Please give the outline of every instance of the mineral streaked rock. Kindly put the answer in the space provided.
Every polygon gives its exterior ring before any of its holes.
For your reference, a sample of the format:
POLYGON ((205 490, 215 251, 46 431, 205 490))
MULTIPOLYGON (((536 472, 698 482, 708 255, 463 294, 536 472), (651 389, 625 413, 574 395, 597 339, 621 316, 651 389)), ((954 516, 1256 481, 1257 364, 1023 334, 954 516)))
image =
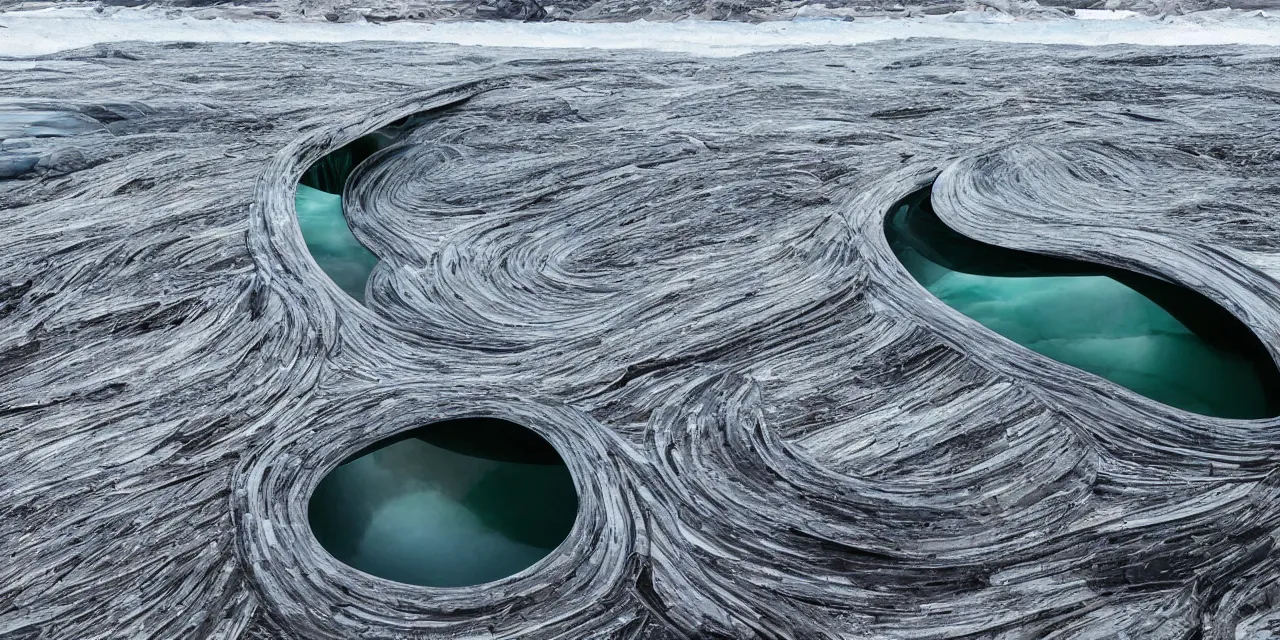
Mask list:
POLYGON ((992 244, 1073 256, 1159 274, 1203 291, 1244 319, 1274 353, 1280 341, 1280 164, 1275 81, 1280 55, 1272 49, 1067 48, 914 41, 708 60, 645 53, 517 51, 411 45, 118 45, 60 54, 0 75, 0 91, 24 107, 90 114, 108 103, 137 105, 100 133, 41 139, 42 155, 74 147, 87 162, 64 176, 31 173, 0 183, 0 497, 0 637, 495 637, 1092 638, 1261 638, 1277 625, 1280 424, 1207 418, 1169 410, 1086 373, 1029 354, 927 295, 894 258, 880 230, 889 205, 935 177, 939 214, 958 230, 992 244), (391 434, 436 419, 480 412, 531 426, 563 453, 583 502, 574 534, 538 571, 484 587, 442 590, 387 583, 342 566, 315 543, 305 521, 310 489, 345 456, 391 434), (340 291, 307 255, 292 206, 297 177, 320 155, 388 122, 421 110, 435 114, 403 147, 353 175, 354 233, 380 257, 365 308, 340 291))

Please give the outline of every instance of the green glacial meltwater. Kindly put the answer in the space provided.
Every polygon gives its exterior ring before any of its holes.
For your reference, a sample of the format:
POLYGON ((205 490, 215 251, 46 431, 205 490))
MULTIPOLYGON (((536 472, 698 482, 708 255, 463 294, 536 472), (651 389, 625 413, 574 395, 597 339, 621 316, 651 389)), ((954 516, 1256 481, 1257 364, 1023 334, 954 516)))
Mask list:
POLYGON ((360 302, 364 302, 366 282, 378 261, 377 257, 359 242, 350 230, 343 209, 343 193, 347 180, 358 165, 376 152, 391 145, 414 123, 414 119, 408 118, 361 137, 323 157, 308 168, 300 180, 295 197, 295 209, 306 246, 319 267, 344 291, 360 302))
POLYGON ((326 476, 313 493, 309 505, 310 526, 319 543, 338 560, 364 572, 393 581, 424 586, 451 587, 484 583, 513 575, 543 559, 565 539, 576 518, 578 501, 572 478, 559 455, 545 440, 520 425, 498 419, 476 418, 434 423, 377 444, 356 454, 326 476))
POLYGON ((945 303, 1009 339, 1036 352, 1107 379, 1161 403, 1200 414, 1235 419, 1260 419, 1280 414, 1276 390, 1280 387, 1280 371, 1258 337, 1233 315, 1203 295, 1167 281, 1111 267, 987 245, 957 233, 945 225, 932 209, 928 188, 895 205, 886 220, 885 234, 896 256, 918 282, 945 303))
POLYGON ((357 300, 364 302, 366 282, 379 259, 356 239, 348 226, 343 210, 341 196, 300 184, 297 188, 295 207, 299 224, 308 250, 321 269, 345 292, 357 300))

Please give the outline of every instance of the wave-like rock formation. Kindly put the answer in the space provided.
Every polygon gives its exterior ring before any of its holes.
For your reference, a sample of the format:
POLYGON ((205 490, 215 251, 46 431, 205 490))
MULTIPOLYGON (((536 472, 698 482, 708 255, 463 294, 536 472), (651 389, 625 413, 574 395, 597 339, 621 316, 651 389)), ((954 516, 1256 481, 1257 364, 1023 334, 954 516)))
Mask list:
POLYGON ((0 637, 437 638, 1262 638, 1280 631, 1280 420, 1234 420, 1179 411, 1012 343, 929 295, 896 259, 883 232, 892 204, 932 182, 936 213, 957 232, 991 245, 1065 257, 1151 275, 1200 292, 1243 321, 1275 358, 1280 344, 1280 89, 1280 54, 1267 48, 1074 48, 912 41, 709 60, 645 53, 522 51, 404 45, 116 45, 31 60, 2 60, 0 240, 0 637), (355 452, 420 425, 469 415, 506 419, 534 430, 561 454, 578 490, 579 515, 565 543, 526 571, 496 582, 451 589, 402 584, 364 574, 330 557, 308 529, 308 498, 324 476, 355 452), (362 305, 327 277, 306 250, 293 202, 303 171, 329 151, 413 113, 421 124, 355 169, 343 194, 353 234, 379 258, 362 305))

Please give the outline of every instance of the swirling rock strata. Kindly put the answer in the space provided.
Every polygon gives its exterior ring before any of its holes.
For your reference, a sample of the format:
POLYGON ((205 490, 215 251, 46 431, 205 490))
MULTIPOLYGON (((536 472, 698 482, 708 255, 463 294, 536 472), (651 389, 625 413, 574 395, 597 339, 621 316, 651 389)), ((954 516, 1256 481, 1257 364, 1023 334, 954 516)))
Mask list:
POLYGON ((911 638, 1260 638, 1278 627, 1280 421, 1231 421, 1179 412, 1012 344, 927 295, 895 259, 882 233, 884 215, 899 198, 936 179, 936 209, 950 226, 989 243, 1101 262, 1158 275, 1200 290, 1240 316, 1275 355, 1280 341, 1280 166, 1275 51, 1242 49, 1075 49, 917 41, 706 60, 642 53, 513 51, 379 44, 292 46, 125 45, 3 63, 4 110, 59 111, 87 126, 27 142, 6 140, 1 153, 41 158, 0 189, 0 435, 0 551, 0 637, 152 637, 911 638), (538 431, 559 450, 577 481, 581 514, 566 544, 528 572, 488 585, 446 590, 395 584, 357 572, 326 555, 306 527, 308 493, 348 453, 428 421, 474 414, 510 419, 538 431), (292 209, 294 184, 311 161, 361 135, 414 112, 428 118, 403 141, 362 164, 347 184, 354 233, 379 257, 364 307, 345 294, 309 258, 292 209), (56 168, 42 159, 74 155, 78 162, 56 168))

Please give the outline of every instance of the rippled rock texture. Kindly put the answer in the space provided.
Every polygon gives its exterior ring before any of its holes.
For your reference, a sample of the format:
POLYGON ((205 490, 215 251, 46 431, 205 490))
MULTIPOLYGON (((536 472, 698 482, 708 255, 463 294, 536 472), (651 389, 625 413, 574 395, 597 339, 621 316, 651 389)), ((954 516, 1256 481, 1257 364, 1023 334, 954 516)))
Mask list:
POLYGON ((1280 340, 1280 83, 1280 52, 1248 49, 1071 49, 915 41, 711 60, 638 53, 502 51, 417 45, 101 47, 34 61, 0 61, 5 110, 62 111, 79 126, 55 136, 4 141, 3 156, 38 158, 1 185, 0 462, 0 637, 161 637, 906 638, 1264 638, 1279 625, 1280 421, 1220 419, 1173 409, 1012 343, 928 294, 895 258, 883 231, 892 204, 933 181, 933 206, 951 228, 980 242, 1154 274, 1200 292, 1243 321, 1275 357, 1280 340), (562 454, 581 503, 568 540, 530 571, 478 587, 438 588, 392 583, 354 570, 325 553, 308 527, 308 498, 324 476, 355 452, 401 432, 443 419, 484 415, 528 426, 562 454), (353 235, 377 257, 363 306, 330 280, 307 252, 294 205, 296 183, 313 161, 372 130, 416 112, 426 121, 354 170, 345 193, 353 235))

